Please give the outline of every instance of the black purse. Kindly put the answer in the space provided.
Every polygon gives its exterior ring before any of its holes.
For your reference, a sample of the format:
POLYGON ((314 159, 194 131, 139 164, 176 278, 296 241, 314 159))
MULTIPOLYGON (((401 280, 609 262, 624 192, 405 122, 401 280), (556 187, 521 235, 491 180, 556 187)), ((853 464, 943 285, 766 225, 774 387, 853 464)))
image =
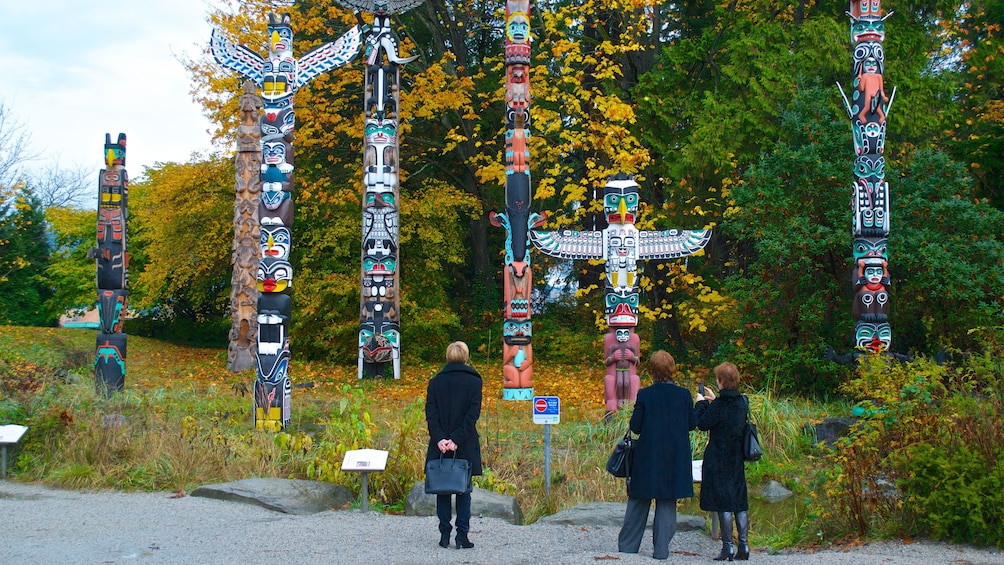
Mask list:
POLYGON ((469 460, 456 458, 456 451, 453 451, 453 457, 447 458, 441 453, 440 458, 427 461, 425 467, 425 493, 439 495, 462 494, 470 493, 473 489, 471 467, 469 460))
POLYGON ((749 421, 749 403, 748 398, 743 397, 746 403, 746 422, 743 433, 743 459, 747 462, 755 462, 760 460, 763 454, 758 437, 757 427, 755 423, 749 421))
POLYGON ((630 428, 623 438, 617 443, 606 464, 606 470, 615 477, 622 478, 630 478, 634 444, 636 440, 632 437, 630 428))

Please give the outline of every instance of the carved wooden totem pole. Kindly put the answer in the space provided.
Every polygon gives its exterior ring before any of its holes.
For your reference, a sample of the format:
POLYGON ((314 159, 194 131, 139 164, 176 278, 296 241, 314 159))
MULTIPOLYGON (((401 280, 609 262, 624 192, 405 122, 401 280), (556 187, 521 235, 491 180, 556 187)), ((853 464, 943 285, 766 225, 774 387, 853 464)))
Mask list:
POLYGON ((259 295, 257 287, 256 274, 261 257, 259 214, 261 184, 260 171, 262 160, 260 119, 262 107, 261 99, 253 82, 245 80, 239 104, 241 118, 237 134, 237 151, 235 167, 234 237, 232 247, 231 315, 232 323, 230 330, 227 367, 230 372, 238 372, 255 367, 255 349, 257 333, 257 304, 259 295))
POLYGON ((848 14, 851 18, 850 35, 853 48, 853 87, 850 101, 840 88, 851 124, 855 157, 852 193, 852 218, 854 267, 852 277, 855 294, 852 311, 855 320, 855 352, 839 357, 828 352, 829 357, 839 362, 848 362, 861 353, 888 353, 891 343, 891 329, 888 321, 890 292, 887 244, 890 226, 890 191, 885 176, 884 148, 887 116, 895 91, 888 98, 884 91, 883 77, 885 61, 883 49, 885 17, 881 15, 881 0, 852 0, 848 14))
POLYGON ((356 25, 336 41, 320 45, 297 59, 293 57, 293 31, 288 12, 278 16, 270 13, 268 28, 269 56, 266 60, 245 46, 233 44, 214 28, 211 40, 212 55, 220 65, 243 75, 262 89, 263 112, 261 116, 260 199, 257 210, 261 259, 257 266, 256 282, 258 291, 256 356, 257 376, 254 388, 255 421, 257 429, 276 430, 287 427, 291 416, 291 381, 289 376, 290 346, 289 332, 292 302, 288 293, 293 280, 290 258, 293 205, 292 197, 293 179, 294 95, 299 88, 319 75, 349 63, 357 53, 360 45, 360 30, 356 25))
POLYGON ((390 14, 401 13, 421 4, 422 0, 338 0, 344 6, 372 13, 372 25, 362 24, 365 41, 363 190, 361 269, 360 326, 358 341, 358 378, 391 376, 400 379, 400 349, 401 345, 398 247, 399 191, 399 95, 400 67, 418 57, 401 57, 398 51, 398 40, 392 28, 390 14))
POLYGON ((503 400, 532 400, 533 393, 531 297, 532 289, 532 273, 529 249, 529 230, 542 224, 547 216, 531 213, 532 193, 529 163, 530 113, 530 79, 529 74, 531 49, 529 0, 509 0, 506 5, 506 17, 504 49, 506 74, 505 90, 506 118, 505 128, 506 210, 502 214, 488 213, 491 224, 506 229, 505 260, 503 271, 504 317, 503 322, 503 400))
POLYGON ((710 239, 712 230, 684 230, 640 231, 634 226, 640 202, 639 188, 636 182, 626 175, 619 174, 609 180, 604 188, 604 212, 609 226, 601 231, 570 231, 550 232, 531 230, 530 239, 539 250, 551 256, 567 259, 605 259, 606 289, 605 310, 609 333, 604 340, 604 362, 607 367, 605 381, 605 399, 607 412, 616 411, 623 403, 635 400, 640 385, 636 369, 639 362, 639 338, 634 332, 638 319, 639 296, 637 266, 639 260, 673 259, 690 255, 703 249, 710 239))
POLYGON ((106 134, 104 152, 106 168, 100 171, 97 228, 97 247, 89 250, 88 256, 96 259, 99 320, 100 330, 97 337, 95 367, 96 389, 107 396, 124 388, 126 370, 127 346, 126 334, 122 332, 124 316, 128 297, 127 282, 128 255, 126 241, 128 211, 127 207, 128 177, 125 167, 126 147, 126 135, 120 132, 116 142, 112 142, 110 134, 106 134))

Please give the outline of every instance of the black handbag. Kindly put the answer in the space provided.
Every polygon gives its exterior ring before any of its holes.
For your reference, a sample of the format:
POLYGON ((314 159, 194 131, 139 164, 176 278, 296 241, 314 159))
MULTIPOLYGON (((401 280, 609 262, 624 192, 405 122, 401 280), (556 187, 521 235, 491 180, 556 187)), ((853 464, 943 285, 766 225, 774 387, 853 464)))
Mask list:
POLYGON ((470 493, 473 489, 471 467, 470 462, 465 459, 458 459, 454 450, 453 457, 447 458, 441 453, 440 458, 427 461, 425 467, 425 493, 439 495, 462 494, 470 493))
POLYGON ((743 433, 743 459, 747 462, 755 462, 760 460, 763 454, 758 437, 757 427, 755 423, 749 421, 749 400, 744 396, 746 403, 746 422, 743 433))
POLYGON ((606 464, 606 470, 615 477, 624 478, 630 477, 634 444, 636 440, 631 436, 631 432, 629 429, 623 438, 616 445, 606 464))

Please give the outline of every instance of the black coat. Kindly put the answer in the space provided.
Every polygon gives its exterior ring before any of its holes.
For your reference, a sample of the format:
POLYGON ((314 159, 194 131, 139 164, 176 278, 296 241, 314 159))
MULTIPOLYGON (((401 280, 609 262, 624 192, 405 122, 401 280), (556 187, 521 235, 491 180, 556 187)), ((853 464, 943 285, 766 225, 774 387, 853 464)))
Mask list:
POLYGON ((709 440, 704 457, 702 482, 700 496, 700 508, 705 511, 726 512, 748 511, 748 497, 742 448, 743 432, 747 416, 747 406, 745 397, 735 390, 722 390, 713 403, 705 400, 696 403, 697 425, 699 429, 709 431, 709 440))
POLYGON ((643 499, 673 499, 693 497, 692 455, 689 432, 695 428, 696 420, 692 397, 689 391, 670 382, 661 382, 639 390, 630 423, 630 429, 639 435, 634 450, 628 493, 629 497, 643 499))
MULTIPOLYGON (((475 369, 464 364, 448 363, 429 382, 426 401, 426 417, 430 437, 427 454, 427 460, 438 459, 441 453, 437 445, 442 439, 450 439, 458 445, 457 458, 466 459, 470 462, 473 476, 482 474, 482 467, 479 436, 476 427, 480 415, 482 396, 482 379, 475 369)), ((453 456, 448 451, 445 456, 453 456)))

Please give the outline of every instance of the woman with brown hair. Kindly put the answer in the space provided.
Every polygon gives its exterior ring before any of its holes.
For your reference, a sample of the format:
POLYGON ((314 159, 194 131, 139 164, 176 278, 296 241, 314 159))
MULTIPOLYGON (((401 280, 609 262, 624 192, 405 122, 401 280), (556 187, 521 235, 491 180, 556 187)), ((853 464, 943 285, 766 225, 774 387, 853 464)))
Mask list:
POLYGON ((637 398, 630 421, 630 429, 639 435, 634 447, 632 463, 628 485, 628 501, 623 525, 618 538, 619 552, 638 553, 645 528, 651 504, 655 499, 655 515, 653 525, 654 558, 663 560, 669 557, 669 544, 676 532, 676 499, 693 497, 692 461, 689 431, 695 429, 696 419, 690 391, 673 383, 672 378, 676 368, 674 358, 668 353, 661 350, 651 354, 649 363, 654 383, 638 391, 637 398))
POLYGON ((747 560, 749 556, 748 535, 748 495, 742 451, 743 431, 748 415, 747 400, 738 391, 740 376, 737 367, 726 361, 713 369, 721 395, 717 397, 709 388, 696 396, 697 427, 710 433, 704 457, 700 498, 700 509, 711 512, 717 512, 720 521, 723 546, 721 552, 714 560, 718 561, 747 560), (732 542, 733 516, 738 530, 738 545, 734 547, 732 542))

